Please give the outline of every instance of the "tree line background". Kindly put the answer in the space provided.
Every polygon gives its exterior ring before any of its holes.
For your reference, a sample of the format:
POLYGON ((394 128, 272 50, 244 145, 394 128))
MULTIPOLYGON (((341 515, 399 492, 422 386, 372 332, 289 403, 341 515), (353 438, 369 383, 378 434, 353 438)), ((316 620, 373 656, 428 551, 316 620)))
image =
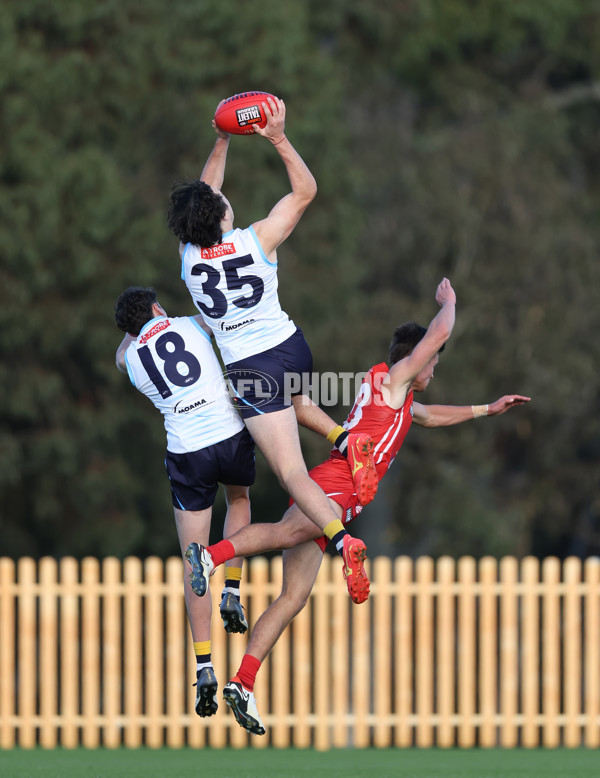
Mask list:
MULTIPOLYGON (((3 401, 0 412, 0 555, 169 555, 178 552, 164 460, 165 437, 161 417, 114 367, 114 352, 122 336, 114 325, 113 301, 129 285, 155 286, 167 311, 179 316, 197 312, 180 277, 177 243, 165 226, 169 192, 174 179, 198 177, 215 138, 210 122, 219 99, 255 88, 275 93, 287 102, 287 133, 314 173, 320 188, 317 197, 279 254, 281 305, 302 328, 313 350, 316 371, 356 372, 385 359, 394 326, 412 318, 426 325, 437 311, 433 293, 443 275, 450 277, 458 296, 456 328, 422 402, 479 405, 511 392, 531 395, 532 402, 501 417, 435 430, 412 429, 378 496, 353 525, 372 553, 585 555, 600 553, 599 233, 600 179, 600 4, 586 0, 368 0, 218 2, 214 0, 99 0, 92 4, 68 0, 7 0, 0 16, 0 232, 1 237, 0 374, 3 401)), ((286 190, 287 177, 276 152, 260 137, 233 137, 224 187, 242 227, 263 216, 286 190)), ((258 478, 252 492, 253 520, 278 520, 288 500, 258 454, 258 478)), ((310 467, 328 455, 328 443, 303 430, 303 445, 310 467)), ((350 408, 341 405, 327 410, 341 422, 350 408)), ((215 533, 223 516, 222 498, 215 508, 215 533)))

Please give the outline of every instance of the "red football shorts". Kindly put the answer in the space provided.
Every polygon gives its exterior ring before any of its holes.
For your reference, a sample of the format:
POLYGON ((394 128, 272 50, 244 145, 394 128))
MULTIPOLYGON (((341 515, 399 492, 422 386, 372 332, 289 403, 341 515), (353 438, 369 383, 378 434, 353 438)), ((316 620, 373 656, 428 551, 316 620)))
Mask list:
MULTIPOLYGON (((356 494, 348 461, 341 455, 331 457, 309 471, 309 475, 323 490, 327 496, 341 507, 343 511, 341 522, 346 525, 359 515, 363 507, 359 502, 356 494)), ((326 535, 314 540, 323 552, 329 540, 326 535)))

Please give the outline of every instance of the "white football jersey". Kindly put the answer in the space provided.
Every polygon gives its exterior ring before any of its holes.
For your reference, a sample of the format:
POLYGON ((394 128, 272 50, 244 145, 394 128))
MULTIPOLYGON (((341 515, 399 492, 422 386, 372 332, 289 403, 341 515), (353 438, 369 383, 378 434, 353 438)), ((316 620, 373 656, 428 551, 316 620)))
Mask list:
POLYGON ((217 358, 208 335, 192 317, 156 317, 145 324, 136 340, 131 343, 124 353, 128 374, 133 385, 150 399, 163 415, 167 438, 167 449, 173 453, 186 453, 196 451, 231 437, 242 429, 244 425, 232 402, 217 358))
POLYGON ((182 277, 205 321, 212 330, 225 364, 229 364, 277 346, 292 335, 296 329, 294 323, 281 308, 278 297, 277 263, 268 261, 251 225, 248 229, 236 229, 224 234, 221 243, 209 248, 201 248, 190 243, 186 244, 182 257, 182 277))

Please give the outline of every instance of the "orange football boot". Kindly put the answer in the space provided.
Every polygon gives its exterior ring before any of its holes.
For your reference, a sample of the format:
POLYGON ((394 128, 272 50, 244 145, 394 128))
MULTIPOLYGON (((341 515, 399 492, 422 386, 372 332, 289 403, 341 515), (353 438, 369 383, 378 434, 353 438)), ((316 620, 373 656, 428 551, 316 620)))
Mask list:
POLYGON ((355 538, 348 534, 343 537, 343 574, 346 581, 350 596, 354 603, 359 604, 367 600, 370 590, 370 582, 364 567, 364 561, 366 557, 366 547, 362 540, 355 538))
POLYGON ((377 491, 378 485, 378 476, 373 457, 374 443, 369 435, 355 433, 348 436, 347 449, 347 457, 351 470, 354 485, 359 502, 364 506, 372 501, 377 491))

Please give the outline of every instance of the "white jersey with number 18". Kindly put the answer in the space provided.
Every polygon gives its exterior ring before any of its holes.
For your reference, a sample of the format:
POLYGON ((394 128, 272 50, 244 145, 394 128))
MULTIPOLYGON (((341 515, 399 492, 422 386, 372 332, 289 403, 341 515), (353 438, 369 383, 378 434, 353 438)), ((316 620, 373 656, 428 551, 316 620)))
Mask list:
POLYGON ((136 340, 131 343, 124 354, 129 377, 134 386, 151 400, 163 415, 167 438, 167 450, 176 454, 193 452, 227 439, 240 431, 244 425, 233 405, 217 358, 207 334, 192 317, 156 317, 145 324, 136 340))
POLYGON ((209 248, 201 248, 190 243, 186 244, 182 256, 182 277, 205 321, 212 330, 225 364, 229 364, 275 347, 295 333, 296 327, 289 317, 281 308, 278 297, 277 263, 269 262, 251 225, 248 229, 236 229, 224 234, 221 243, 209 248))

